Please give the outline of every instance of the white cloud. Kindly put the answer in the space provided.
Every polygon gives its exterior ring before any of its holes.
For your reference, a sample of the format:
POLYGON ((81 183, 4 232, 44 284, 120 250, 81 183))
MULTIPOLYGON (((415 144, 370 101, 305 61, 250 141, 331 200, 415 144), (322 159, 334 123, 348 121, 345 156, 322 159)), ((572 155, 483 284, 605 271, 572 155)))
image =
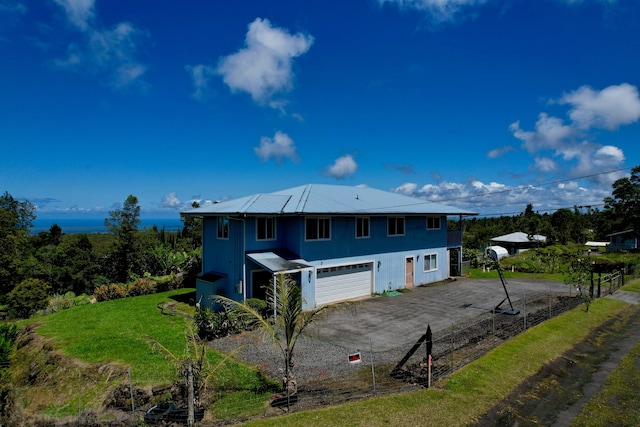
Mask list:
POLYGON ((271 159, 275 159, 279 163, 287 158, 295 162, 299 160, 296 150, 295 142, 293 140, 290 136, 280 131, 277 131, 273 138, 265 137, 261 138, 259 147, 254 147, 254 152, 265 162, 271 159))
POLYGON ((554 117, 550 117, 545 113, 540 113, 538 120, 535 125, 535 131, 523 131, 520 127, 519 121, 512 123, 509 128, 515 137, 523 141, 523 146, 528 152, 533 153, 546 149, 559 149, 563 143, 575 133, 574 129, 570 126, 565 125, 561 119, 554 117))
POLYGON ((358 166, 351 154, 346 154, 335 160, 334 164, 327 168, 327 174, 332 177, 339 179, 343 179, 343 178, 356 172, 358 166))
POLYGON ((488 159, 489 158, 497 158, 507 153, 515 150, 514 147, 510 146, 504 146, 502 147, 490 150, 487 154, 488 159))
POLYGON ((556 172, 557 168, 557 163, 551 159, 547 157, 535 157, 535 167, 538 171, 546 173, 556 172))
POLYGON ((528 185, 524 186, 510 186, 497 182, 486 183, 476 180, 472 180, 464 183, 443 182, 436 184, 426 184, 421 187, 414 183, 406 183, 396 187, 393 191, 436 203, 440 203, 459 208, 477 212, 481 215, 511 215, 523 212, 528 204, 533 204, 534 210, 551 212, 560 208, 571 208, 578 205, 599 205, 610 192, 599 188, 588 189, 579 185, 577 180, 563 183, 537 186, 528 185), (411 192, 412 187, 416 189, 411 192))
POLYGON ((249 26, 245 41, 245 47, 234 54, 221 58, 217 67, 217 71, 232 91, 248 92, 257 103, 281 109, 284 101, 272 99, 277 94, 289 91, 293 85, 293 78, 292 63, 293 59, 307 52, 313 43, 313 37, 298 33, 292 36, 284 29, 273 27, 267 19, 256 18, 249 26))
POLYGON ((397 187, 393 190, 398 193, 409 195, 413 195, 416 191, 418 186, 418 184, 414 183, 405 183, 397 187))
POLYGON ((564 95, 558 102, 562 104, 568 104, 572 106, 569 116, 577 127, 581 129, 598 128, 604 128, 610 130, 615 130, 621 125, 630 124, 640 119, 640 99, 637 87, 626 83, 618 85, 612 85, 600 91, 596 91, 587 86, 583 86, 573 92, 564 95))
POLYGON ((172 192, 165 194, 162 199, 160 206, 164 208, 174 208, 179 207, 183 204, 182 203, 177 197, 175 192, 172 192))
POLYGON ((53 0, 64 9, 70 22, 82 31, 86 31, 94 17, 94 0, 53 0))
POLYGON ((210 90, 209 83, 212 76, 215 75, 215 69, 210 66, 199 64, 200 65, 191 66, 187 65, 185 68, 192 78, 194 86, 194 91, 191 95, 192 98, 201 101, 206 101, 210 95, 210 90))
POLYGON ((431 17, 434 22, 447 22, 452 21, 460 14, 463 9, 467 9, 473 6, 484 4, 487 0, 377 0, 382 5, 386 3, 396 5, 402 9, 413 9, 425 12, 431 17))
POLYGON ((546 113, 540 113, 533 131, 522 130, 519 121, 512 123, 509 128, 514 137, 522 141, 522 147, 532 154, 536 154, 533 168, 542 174, 564 171, 567 175, 578 176, 593 175, 592 181, 608 184, 613 176, 619 176, 619 173, 602 175, 603 171, 620 169, 625 159, 624 153, 620 148, 609 145, 604 146, 593 141, 597 129, 614 130, 623 125, 628 125, 640 120, 640 98, 637 87, 625 83, 618 85, 613 85, 599 91, 584 86, 551 103, 570 106, 567 114, 570 119, 568 123, 557 117, 550 116, 546 113))
POLYGON ((148 67, 137 60, 139 44, 149 36, 146 32, 138 29, 128 22, 120 22, 111 29, 105 29, 95 23, 94 2, 90 0, 53 0, 64 9, 68 20, 79 30, 82 38, 80 43, 70 43, 67 49, 67 57, 56 61, 57 65, 66 68, 84 70, 100 74, 107 74, 111 87, 120 88, 128 86, 136 82, 140 82, 148 67))

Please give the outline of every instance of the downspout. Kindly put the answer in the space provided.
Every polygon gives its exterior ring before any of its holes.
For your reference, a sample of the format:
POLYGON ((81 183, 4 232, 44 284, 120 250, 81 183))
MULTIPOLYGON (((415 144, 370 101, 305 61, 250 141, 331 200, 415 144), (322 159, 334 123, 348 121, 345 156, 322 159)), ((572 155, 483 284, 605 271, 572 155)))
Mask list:
POLYGON ((234 220, 241 221, 243 225, 242 236, 242 254, 241 252, 242 260, 242 289, 241 289, 243 297, 243 303, 246 303, 246 258, 245 254, 246 250, 246 218, 238 218, 228 217, 234 220))

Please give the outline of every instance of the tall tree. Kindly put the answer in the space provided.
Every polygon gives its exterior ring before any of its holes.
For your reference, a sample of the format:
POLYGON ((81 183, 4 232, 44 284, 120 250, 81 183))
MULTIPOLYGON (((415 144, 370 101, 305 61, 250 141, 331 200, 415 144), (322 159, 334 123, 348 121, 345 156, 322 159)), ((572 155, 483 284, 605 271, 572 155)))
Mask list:
POLYGON ((111 268, 109 275, 113 280, 120 282, 126 282, 129 278, 134 269, 135 263, 135 239, 140 221, 140 208, 137 197, 129 195, 120 209, 115 209, 109 212, 109 217, 105 219, 105 225, 107 229, 115 238, 114 247, 109 257, 111 268))
POLYGON ((35 207, 30 201, 19 201, 14 198, 6 191, 0 198, 0 294, 7 294, 18 283, 23 279, 21 272, 21 267, 22 263, 25 259, 28 247, 28 236, 35 217, 35 207))
POLYGON ((630 177, 621 178, 615 181, 612 186, 612 196, 604 199, 605 205, 605 210, 614 224, 618 225, 620 231, 625 231, 622 229, 633 229, 637 232, 640 232, 640 166, 636 166, 632 169, 630 177))

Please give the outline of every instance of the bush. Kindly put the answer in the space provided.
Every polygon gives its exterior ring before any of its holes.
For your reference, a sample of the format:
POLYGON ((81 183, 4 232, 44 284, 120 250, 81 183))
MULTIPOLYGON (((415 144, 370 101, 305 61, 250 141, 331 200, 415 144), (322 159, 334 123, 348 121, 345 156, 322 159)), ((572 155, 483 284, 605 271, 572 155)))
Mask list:
POLYGON ((246 304, 253 309, 262 315, 263 318, 267 318, 269 314, 268 311, 267 301, 257 298, 250 298, 246 300, 246 304))
POLYGON ((217 312, 206 307, 198 309, 194 317, 194 323, 197 329, 199 338, 206 340, 221 338, 232 335, 241 331, 242 327, 241 322, 239 322, 237 314, 233 310, 217 312))
POLYGON ((138 278, 131 283, 128 287, 128 296, 132 296, 147 295, 152 294, 156 292, 156 282, 149 278, 138 278))
POLYGON ((124 298, 128 296, 128 289, 127 285, 126 285, 112 283, 108 285, 102 285, 98 287, 94 290, 94 296, 98 302, 114 300, 115 299, 124 298))
POLYGON ((49 284, 39 279, 30 278, 25 280, 17 285, 9 294, 7 298, 7 302, 9 307, 9 315, 12 317, 27 318, 39 310, 46 308, 49 300, 49 292, 52 290, 49 284))
POLYGON ((73 307, 75 304, 75 293, 69 292, 64 295, 57 294, 50 298, 48 303, 47 310, 49 313, 53 313, 73 307))

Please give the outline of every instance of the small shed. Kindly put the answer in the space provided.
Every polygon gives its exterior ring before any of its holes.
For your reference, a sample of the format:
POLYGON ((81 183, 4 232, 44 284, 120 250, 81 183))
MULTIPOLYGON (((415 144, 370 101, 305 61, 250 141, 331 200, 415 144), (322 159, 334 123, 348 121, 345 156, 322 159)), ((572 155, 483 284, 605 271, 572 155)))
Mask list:
POLYGON ((499 260, 509 255, 507 249, 501 246, 491 246, 485 249, 485 255, 493 259, 498 260, 499 260))

